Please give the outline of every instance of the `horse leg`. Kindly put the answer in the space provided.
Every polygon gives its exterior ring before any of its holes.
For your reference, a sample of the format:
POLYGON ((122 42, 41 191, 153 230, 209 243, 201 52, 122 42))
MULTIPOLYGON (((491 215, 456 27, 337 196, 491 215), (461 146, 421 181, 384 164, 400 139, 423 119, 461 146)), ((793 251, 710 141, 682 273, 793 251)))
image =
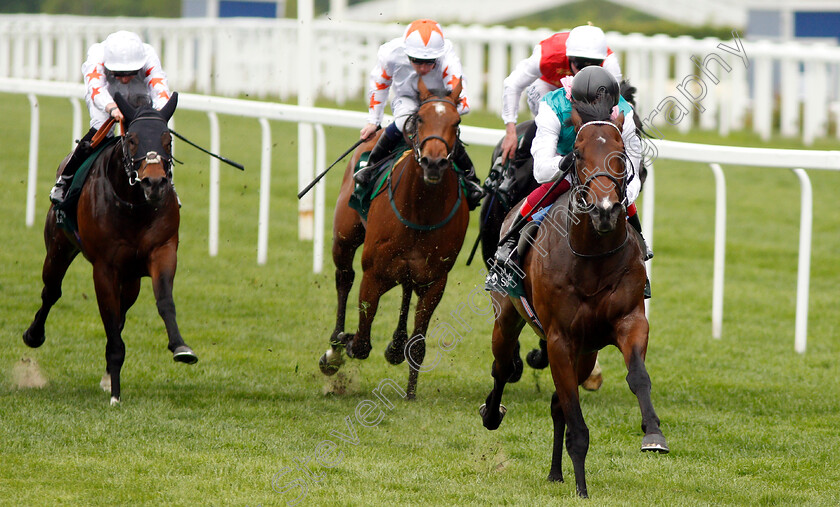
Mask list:
POLYGON ((548 480, 556 482, 564 482, 562 468, 562 459, 564 438, 565 426, 565 421, 563 411, 559 401, 559 397, 556 391, 552 394, 551 405, 551 415, 553 423, 553 440, 551 464, 548 480))
POLYGON ((120 298, 120 323, 119 328, 121 332, 124 328, 127 313, 136 301, 141 288, 141 278, 136 278, 131 280, 126 281, 122 284, 120 298))
POLYGON ((415 399, 419 371, 425 357, 426 346, 425 339, 429 322, 433 313, 443 296, 448 276, 444 275, 429 285, 415 288, 418 298, 415 312, 415 321, 412 336, 404 348, 404 355, 409 361, 409 373, 406 393, 409 400, 415 399))
POLYGON ((330 339, 331 345, 341 343, 340 336, 344 331, 345 323, 347 300, 355 278, 355 272, 353 268, 353 262, 356 250, 364 241, 364 229, 360 221, 351 225, 346 225, 342 228, 347 231, 335 231, 335 238, 333 242, 332 253, 335 266, 335 283, 337 295, 337 306, 336 323, 330 339))
POLYGON ((94 265, 93 274, 95 290, 101 318, 103 323, 107 339, 106 348, 106 374, 101 383, 102 387, 110 386, 111 402, 112 407, 120 403, 120 372, 125 356, 125 347, 120 333, 122 318, 121 319, 120 285, 117 271, 100 263, 94 265))
MULTIPOLYGON (((121 336, 121 333, 124 329, 127 312, 133 305, 139 294, 141 287, 141 281, 139 277, 135 279, 124 281, 121 287, 120 296, 120 307, 119 324, 118 328, 121 336)), ((104 391, 110 393, 112 392, 112 385, 110 375, 106 367, 106 373, 104 374, 100 384, 104 391)))
POLYGON ((65 234, 56 227, 52 210, 48 215, 44 233, 47 253, 42 270, 42 278, 44 286, 41 293, 42 304, 29 327, 23 334, 23 342, 30 347, 37 348, 45 342, 45 323, 52 307, 62 295, 61 286, 67 270, 79 251, 70 241, 65 234))
MULTIPOLYGON (((556 403, 552 399, 552 417, 554 421, 554 442, 549 480, 562 474, 560 467, 560 459, 562 444, 562 426, 558 424, 561 412, 566 429, 565 438, 566 448, 573 465, 577 492, 580 497, 588 497, 585 475, 585 461, 589 445, 589 431, 582 414, 579 399, 578 386, 579 380, 575 368, 573 354, 561 335, 548 336, 548 349, 551 372, 555 387, 556 403), (561 436, 558 440, 558 432, 561 436)), ((587 370, 591 371, 591 365, 587 370)))
POLYGON ((393 280, 385 278, 378 278, 372 269, 365 271, 360 285, 359 300, 359 323, 357 331, 354 335, 346 335, 346 352, 349 357, 357 359, 366 359, 369 355, 371 348, 370 334, 373 322, 378 308, 378 304, 381 296, 396 284, 393 280))
POLYGON ((635 318, 623 319, 622 323, 617 329, 617 344, 623 355, 628 372, 626 379, 631 390, 638 400, 642 417, 642 430, 644 434, 641 450, 668 453, 669 449, 665 438, 660 427, 660 421, 654 410, 651 398, 651 380, 644 364, 649 330, 648 323, 643 313, 643 308, 637 312, 639 317, 635 318))
POLYGON ((518 356, 518 337, 525 323, 513 304, 508 297, 495 297, 500 309, 495 321, 492 336, 492 349, 494 360, 491 369, 491 375, 494 380, 494 385, 485 402, 479 409, 483 424, 488 430, 494 430, 498 428, 506 412, 506 408, 500 403, 505 385, 516 372, 517 368, 515 363, 518 356))
POLYGON ((148 265, 159 315, 163 318, 169 341, 168 348, 173 354, 173 360, 189 364, 194 364, 198 361, 198 357, 190 347, 185 343, 180 334, 176 319, 176 311, 172 293, 177 261, 177 238, 174 245, 170 242, 152 252, 149 258, 148 265))
POLYGON ((410 284, 402 284, 403 293, 398 324, 391 341, 386 348, 385 353, 385 357, 388 362, 393 365, 400 365, 405 359, 405 354, 404 347, 408 338, 407 331, 407 323, 412 291, 410 284))

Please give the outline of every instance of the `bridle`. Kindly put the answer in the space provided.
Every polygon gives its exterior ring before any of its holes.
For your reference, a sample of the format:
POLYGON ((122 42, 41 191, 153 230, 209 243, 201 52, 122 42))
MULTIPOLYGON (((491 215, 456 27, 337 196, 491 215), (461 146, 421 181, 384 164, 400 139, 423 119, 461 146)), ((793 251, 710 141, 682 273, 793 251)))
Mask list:
MULTIPOLYGON (((423 231, 431 231, 441 228, 451 221, 460 207, 463 193, 459 183, 457 200, 446 217, 438 223, 430 225, 417 224, 403 217, 398 210, 394 201, 394 192, 402 178, 402 171, 395 185, 393 181, 393 173, 388 179, 388 196, 393 211, 400 222, 411 229, 423 231)), ((450 162, 450 169, 452 166, 451 159, 454 149, 443 137, 436 135, 428 135, 418 142, 416 134, 416 124, 418 113, 414 112, 406 121, 405 133, 413 152, 415 162, 420 166, 421 152, 422 148, 426 142, 435 139, 443 142, 447 150, 446 160, 450 162)), ((450 100, 439 98, 431 98, 421 102, 418 107, 418 111, 425 103, 442 102, 452 106, 457 110, 457 106, 450 100)), ((456 131, 456 139, 460 133, 456 131)))
MULTIPOLYGON (((572 175, 572 193, 569 202, 569 210, 566 214, 567 224, 567 231, 571 230, 569 222, 574 211, 582 211, 592 205, 586 202, 586 195, 591 184, 596 178, 606 178, 613 183, 621 203, 626 206, 627 179, 620 180, 607 171, 599 171, 590 175, 582 183, 578 175, 578 164, 581 158, 575 155, 575 171, 571 171, 572 175)), ((566 238, 569 249, 574 255, 584 258, 594 258, 608 256, 617 252, 624 248, 627 244, 629 235, 625 234, 625 239, 620 245, 608 251, 594 254, 587 254, 576 251, 571 244, 571 235, 566 233, 566 238)), ((621 137, 621 129, 612 122, 603 120, 595 120, 584 123, 577 131, 576 136, 586 127, 590 125, 609 125, 616 129, 621 137)), ((625 167, 629 164, 629 159, 622 149, 622 153, 615 155, 620 156, 625 167)), ((606 167, 612 157, 612 153, 605 161, 604 166, 606 167)))
MULTIPOLYGON (((433 140, 438 140, 442 142, 446 148, 447 155, 445 159, 451 163, 451 159, 454 151, 454 145, 450 146, 448 142, 442 137, 438 135, 429 135, 418 141, 417 136, 416 124, 419 110, 422 106, 428 103, 440 102, 452 106, 457 111, 457 105, 453 102, 447 99, 441 98, 432 98, 422 101, 418 107, 418 111, 409 117, 407 121, 406 136, 411 146, 415 161, 419 163, 422 156, 421 151, 426 142, 433 140)), ((460 130, 458 127, 456 134, 456 140, 459 135, 460 130)))
POLYGON ((130 132, 133 125, 139 121, 156 121, 166 123, 162 118, 153 114, 143 114, 133 119, 125 130, 121 140, 122 150, 123 166, 128 178, 129 185, 134 186, 139 180, 139 175, 138 170, 140 165, 144 160, 148 163, 162 163, 166 175, 171 181, 172 175, 172 157, 168 154, 162 154, 152 151, 142 154, 139 153, 132 158, 129 150, 126 135, 130 132))

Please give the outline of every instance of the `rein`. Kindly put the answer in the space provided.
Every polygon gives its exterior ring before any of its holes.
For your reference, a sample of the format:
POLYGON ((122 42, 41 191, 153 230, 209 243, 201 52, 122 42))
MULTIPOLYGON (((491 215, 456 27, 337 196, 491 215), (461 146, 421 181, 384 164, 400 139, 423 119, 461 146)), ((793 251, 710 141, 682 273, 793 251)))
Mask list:
MULTIPOLYGON (((435 230, 444 226, 454 217, 461 204, 463 193, 460 186, 460 178, 458 178, 456 185, 457 193, 458 197, 453 207, 447 216, 439 223, 431 225, 424 225, 411 222, 400 214, 395 204, 393 191, 395 187, 392 185, 393 177, 393 171, 388 178, 388 196, 390 204, 395 215, 402 224, 412 229, 422 231, 428 231, 435 230)), ((405 164, 397 182, 398 185, 405 170, 405 164)))
MULTIPOLYGON (((412 222, 401 215, 396 206, 394 199, 394 189, 400 184, 405 168, 404 164, 395 186, 393 182, 394 171, 388 178, 388 196, 390 204, 395 215, 402 224, 412 229, 422 231, 429 231, 439 229, 451 221, 460 207, 462 200, 461 178, 458 174, 456 186, 457 192, 457 199, 453 207, 448 214, 441 222, 431 225, 423 225, 412 222)), ((417 113, 415 112, 409 120, 412 132, 407 135, 415 161, 420 167, 421 151, 426 142, 433 140, 440 140, 446 148, 447 154, 446 160, 451 162, 454 149, 443 137, 436 135, 430 135, 417 142, 416 135, 416 123, 417 113)), ((417 109, 428 103, 441 102, 450 105, 457 110, 457 105, 449 100, 441 98, 431 98, 421 102, 417 109)))

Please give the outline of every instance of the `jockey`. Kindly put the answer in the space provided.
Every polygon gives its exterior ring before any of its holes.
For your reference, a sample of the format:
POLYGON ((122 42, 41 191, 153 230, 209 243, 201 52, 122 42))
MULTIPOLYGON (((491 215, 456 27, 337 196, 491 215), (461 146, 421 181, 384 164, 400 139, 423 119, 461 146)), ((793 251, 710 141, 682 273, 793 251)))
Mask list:
POLYGON ((144 43, 136 33, 125 31, 119 31, 109 35, 103 42, 94 44, 89 48, 86 59, 81 68, 86 87, 85 98, 90 114, 90 130, 80 141, 64 168, 50 194, 50 200, 55 203, 62 203, 74 174, 91 152, 90 142, 97 131, 110 118, 120 121, 124 117, 111 96, 118 91, 134 106, 151 103, 158 110, 171 98, 166 76, 162 69, 158 55, 152 46, 144 43))
MULTIPOLYGON (((453 49, 450 41, 445 39, 439 24, 429 19, 420 19, 411 23, 402 37, 391 40, 380 47, 377 56, 378 61, 371 73, 368 123, 360 130, 360 139, 367 140, 376 132, 384 115, 385 104, 389 96, 389 91, 392 87, 394 97, 390 105, 395 120, 387 126, 370 153, 367 166, 358 171, 354 177, 358 184, 364 186, 370 182, 376 165, 389 155, 402 139, 405 122, 419 107, 418 79, 422 78, 429 89, 444 89, 449 92, 463 79, 460 60, 453 49)), ((484 192, 476 176, 474 167, 459 138, 453 148, 452 159, 465 176, 467 184, 467 199, 470 209, 474 209, 479 203, 484 192)), ((463 115, 469 112, 466 91, 463 87, 457 103, 458 114, 463 115)))
MULTIPOLYGON (((533 115, 537 115, 540 101, 544 95, 560 87, 560 80, 565 77, 574 75, 587 66, 598 65, 609 71, 620 84, 622 77, 621 69, 616 55, 608 48, 604 33, 599 27, 584 25, 575 28, 569 32, 559 32, 536 44, 530 57, 518 63, 516 67, 504 81, 502 112, 501 116, 507 131, 502 142, 502 163, 514 158, 518 144, 516 132, 516 124, 521 94, 527 87, 527 101, 533 115)), ((524 136, 520 153, 527 157, 530 145, 536 130, 534 125, 524 136)))
MULTIPOLYGON (((602 100, 608 100, 614 107, 615 114, 624 113, 622 134, 627 160, 625 168, 627 219, 638 233, 642 241, 643 254, 646 260, 652 256, 641 234, 641 226, 634 203, 641 189, 641 183, 637 173, 641 161, 642 147, 633 118, 633 107, 620 95, 618 83, 610 72, 598 66, 588 66, 573 77, 567 77, 561 80, 561 88, 547 94, 540 103, 535 123, 537 127, 531 148, 534 164, 534 178, 541 185, 530 194, 520 208, 519 213, 529 221, 554 202, 557 198, 571 188, 571 175, 566 175, 564 180, 547 196, 552 183, 574 164, 573 149, 576 133, 570 120, 573 102, 593 103, 602 100), (544 197, 539 209, 533 208, 544 197)), ((496 261, 500 266, 510 262, 517 263, 517 245, 519 240, 518 231, 500 245, 496 253, 496 261)), ((646 296, 649 297, 649 284, 646 288, 646 296)))

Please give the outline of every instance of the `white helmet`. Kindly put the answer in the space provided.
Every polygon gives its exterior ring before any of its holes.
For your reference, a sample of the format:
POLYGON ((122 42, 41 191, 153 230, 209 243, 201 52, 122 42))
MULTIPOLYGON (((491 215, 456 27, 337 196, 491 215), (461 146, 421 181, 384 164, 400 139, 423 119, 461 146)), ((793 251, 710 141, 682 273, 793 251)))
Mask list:
POLYGON ((138 35, 132 32, 126 31, 119 31, 109 35, 103 43, 104 47, 104 65, 106 69, 112 72, 128 72, 140 70, 144 66, 146 59, 144 44, 138 35))
POLYGON ((426 60, 432 60, 440 57, 444 55, 446 51, 446 47, 445 40, 440 25, 436 22, 430 19, 422 19, 412 22, 405 31, 403 44, 406 55, 411 58, 426 60))
POLYGON ((575 57, 599 60, 604 60, 607 56, 607 44, 604 32, 598 27, 587 25, 575 27, 570 33, 566 41, 566 53, 567 57, 575 57))

